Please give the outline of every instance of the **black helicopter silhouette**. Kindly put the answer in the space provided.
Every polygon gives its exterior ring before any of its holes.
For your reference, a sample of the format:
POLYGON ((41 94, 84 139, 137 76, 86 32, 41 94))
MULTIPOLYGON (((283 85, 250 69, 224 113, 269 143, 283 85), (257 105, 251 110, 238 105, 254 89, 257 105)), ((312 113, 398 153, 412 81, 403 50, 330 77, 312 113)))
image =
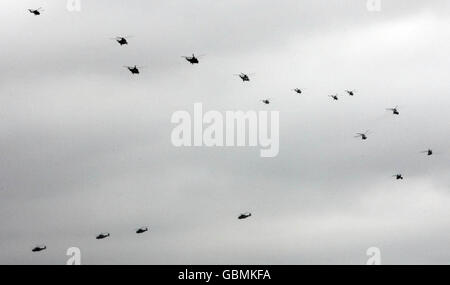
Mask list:
POLYGON ((48 248, 44 245, 38 245, 40 246, 35 246, 32 250, 32 252, 39 252, 47 249, 48 248))
POLYGON ((136 230, 136 234, 141 234, 146 232, 150 229, 146 226, 144 227, 142 227, 136 230))
POLYGON ((96 236, 96 238, 97 240, 104 239, 110 236, 110 234, 108 233, 102 233, 96 236))
POLYGON ((396 178, 396 180, 403 180, 403 178, 402 174, 397 174, 392 176, 396 178))
POLYGON ((250 81, 249 75, 248 75, 244 73, 239 73, 241 74, 235 74, 235 75, 240 77, 241 78, 243 82, 248 81, 250 81))
POLYGON ((433 155, 433 151, 430 149, 420 152, 422 153, 426 153, 428 155, 426 156, 430 156, 433 155))
POLYGON ((334 94, 336 95, 329 95, 329 97, 336 101, 339 99, 338 96, 338 94, 334 94))
POLYGON ((366 133, 356 133, 358 134, 354 137, 361 137, 362 140, 367 140, 368 136, 367 138, 367 134, 370 132, 368 131, 364 132, 366 133))
POLYGON ((292 90, 298 94, 302 94, 303 91, 301 89, 297 88, 293 89, 292 90))
POLYGON ((131 36, 117 36, 119 37, 111 38, 112 39, 116 41, 121 45, 119 46, 128 45, 128 41, 127 39, 131 36))
POLYGON ((248 212, 244 213, 243 213, 238 216, 238 219, 244 219, 248 218, 252 216, 252 214, 248 212))
POLYGON ((270 102, 271 98, 267 98, 269 99, 264 99, 260 101, 267 105, 271 103, 270 102))
POLYGON ((354 96, 356 91, 354 90, 345 90, 348 95, 350 96, 354 96))
POLYGON ((141 67, 139 67, 135 65, 133 66, 123 66, 126 68, 133 74, 140 74, 140 72, 139 68, 143 68, 141 67))
POLYGON ((41 7, 37 9, 28 9, 29 12, 36 16, 41 15, 41 11, 43 11, 41 7))
POLYGON ((190 63, 193 64, 197 64, 199 63, 199 59, 198 58, 203 56, 204 55, 200 55, 196 57, 193 53, 192 56, 181 56, 184 58, 190 63))
POLYGON ((385 110, 392 111, 394 115, 399 115, 400 114, 398 110, 398 106, 397 106, 393 108, 388 108, 385 110))

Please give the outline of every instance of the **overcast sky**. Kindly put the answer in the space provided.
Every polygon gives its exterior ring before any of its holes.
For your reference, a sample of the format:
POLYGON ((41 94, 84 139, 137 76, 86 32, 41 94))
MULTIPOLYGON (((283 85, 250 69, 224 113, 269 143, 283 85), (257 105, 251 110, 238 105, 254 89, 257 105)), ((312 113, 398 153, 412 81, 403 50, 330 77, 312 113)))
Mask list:
POLYGON ((446 264, 450 262, 450 56, 450 1, 382 0, 381 12, 368 12, 365 0, 214 0, 143 1, 131 0, 82 0, 82 12, 67 12, 65 1, 1 0, 0 5, 0 181, 0 264, 65 264, 67 247, 80 247, 84 264, 362 264, 367 260, 366 249, 372 246, 380 247, 383 264, 446 264), (173 112, 179 110, 192 111, 195 102, 202 102, 204 110, 280 110, 280 152, 276 158, 260 158, 258 148, 175 148, 169 139, 174 126, 170 121, 173 112), (131 35, 130 45, 121 47, 109 38, 120 35, 131 35), (204 54, 199 65, 189 65, 181 55, 204 54), (132 76, 122 65, 145 65, 140 76, 132 76), (232 74, 241 72, 255 73, 251 82, 244 84, 232 74), (31 247, 43 243, 49 248, 43 253, 31 253, 31 247), (150 232, 138 236, 133 231, 144 224, 150 226, 150 232), (26 9, 44 7, 43 15, 35 18, 26 9), (355 133, 371 130, 368 141, 354 138, 355 133), (397 105, 402 115, 395 117, 384 109, 397 105), (99 241, 94 238, 99 232, 111 232, 111 238, 99 241), (236 220, 239 213, 248 211, 255 215, 246 220, 236 220), (357 89, 356 97, 345 96, 344 89, 357 89), (326 95, 340 93, 342 98, 335 103, 326 95), (436 154, 430 157, 419 152, 432 147, 436 154), (406 179, 398 182, 391 176, 401 172, 406 179), (300 97, 291 91, 297 87, 306 89, 300 97), (265 106, 258 100, 272 97, 273 103, 265 106))

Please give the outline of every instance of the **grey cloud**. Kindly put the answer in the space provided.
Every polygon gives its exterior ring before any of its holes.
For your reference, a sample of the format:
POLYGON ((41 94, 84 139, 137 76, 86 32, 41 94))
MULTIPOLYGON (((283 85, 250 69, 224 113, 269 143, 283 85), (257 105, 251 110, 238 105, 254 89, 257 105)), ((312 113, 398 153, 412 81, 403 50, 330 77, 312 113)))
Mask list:
POLYGON ((20 1, 3 1, 0 5, 1 21, 15 24, 0 25, 7 44, 1 52, 0 107, 0 196, 0 263, 64 264, 68 246, 80 246, 85 264, 138 263, 163 264, 195 263, 361 264, 366 262, 365 250, 371 246, 380 246, 384 263, 446 263, 449 154, 448 52, 449 22, 444 12, 449 8, 447 1, 383 1, 383 10, 378 13, 367 12, 363 1, 188 1, 103 1, 83 1, 81 13, 69 13, 60 1, 20 1), (202 102, 206 111, 280 109, 280 155, 272 159, 261 159, 256 148, 174 148, 170 142, 170 115, 177 110, 192 111, 194 102, 202 102), (179 56, 193 52, 206 54, 199 66, 190 66, 179 56), (132 35, 129 46, 121 48, 108 38, 121 34, 132 35), (133 77, 121 66, 128 64, 146 65, 140 77, 133 77), (254 79, 246 86, 231 74, 242 72, 255 72, 254 79), (47 7, 43 16, 35 19, 26 14, 26 8, 37 6, 47 7), (41 255, 30 254, 31 246, 43 242, 49 249, 41 255), (152 230, 144 236, 135 237, 133 229, 148 224, 152 230), (369 140, 364 142, 354 138, 354 133, 371 129, 369 140), (242 223, 235 218, 243 211, 252 211, 256 215, 242 223), (383 109, 400 105, 401 117, 395 118, 383 109), (94 236, 101 231, 111 231, 111 239, 100 242, 94 236), (436 150, 436 155, 429 158, 418 152, 430 147, 436 150), (305 94, 297 98, 290 90, 295 87, 306 88, 305 94), (273 96, 273 104, 261 107, 257 100, 273 96), (349 87, 358 91, 354 99, 341 94, 349 87), (341 92, 340 102, 330 102, 327 94, 341 92), (390 176, 398 172, 404 173, 406 180, 398 183, 390 176))

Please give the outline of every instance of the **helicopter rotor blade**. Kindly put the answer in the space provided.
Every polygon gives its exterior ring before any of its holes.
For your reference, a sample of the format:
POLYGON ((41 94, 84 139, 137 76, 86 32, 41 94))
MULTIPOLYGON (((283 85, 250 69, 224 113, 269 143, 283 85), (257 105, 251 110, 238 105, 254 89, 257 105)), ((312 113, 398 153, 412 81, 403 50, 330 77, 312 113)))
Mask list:
POLYGON ((134 231, 142 230, 146 231, 144 230, 148 230, 149 227, 147 226, 141 226, 143 227, 135 228, 134 231))
POLYGON ((40 248, 41 249, 47 246, 44 244, 37 244, 33 246, 32 245, 31 249, 40 248))
POLYGON ((112 37, 109 39, 118 40, 123 39, 127 39, 133 36, 114 36, 116 37, 112 37))

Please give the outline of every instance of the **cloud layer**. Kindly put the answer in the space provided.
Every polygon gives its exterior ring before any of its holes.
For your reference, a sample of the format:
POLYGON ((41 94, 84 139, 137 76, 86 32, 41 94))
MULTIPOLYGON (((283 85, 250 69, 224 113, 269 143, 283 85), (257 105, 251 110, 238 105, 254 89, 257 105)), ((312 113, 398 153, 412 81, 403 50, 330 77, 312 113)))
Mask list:
POLYGON ((382 1, 381 12, 367 12, 366 1, 155 1, 108 0, 82 1, 82 12, 67 12, 64 1, 5 1, 0 4, 0 31, 3 41, 0 71, 0 264, 65 264, 67 247, 79 246, 84 264, 246 264, 365 264, 366 249, 374 245, 381 249, 383 263, 444 264, 450 260, 448 241, 450 128, 449 71, 450 26, 448 1, 382 1), (259 148, 174 148, 170 141, 172 112, 179 110, 192 111, 195 102, 201 102, 206 110, 280 110, 280 154, 272 159, 259 158, 259 148), (121 47, 108 38, 119 35, 131 35, 129 47, 121 47), (190 66, 180 55, 205 54, 199 65, 190 66), (145 65, 142 75, 132 77, 122 65, 145 65), (256 73, 249 84, 243 84, 233 74, 241 72, 256 73), (31 247, 44 242, 49 250, 38 254, 31 254, 31 247), (371 130, 368 141, 355 140, 354 133, 371 130), (26 8, 45 7, 41 17, 29 15, 26 8), (146 235, 136 236, 133 230, 143 225, 151 227, 146 235), (103 230, 111 233, 111 239, 97 241, 94 237, 103 230), (384 110, 399 105, 401 116, 395 117, 384 110), (250 210, 255 216, 238 222, 237 215, 250 210), (432 147, 437 155, 428 158, 419 152, 432 147), (326 96, 337 92, 343 95, 337 103, 326 96), (343 93, 345 89, 357 89, 357 96, 349 97, 343 93), (396 181, 390 176, 400 172, 406 177, 404 181, 396 181), (300 97, 290 90, 297 87, 306 89, 300 97), (262 105, 259 99, 273 97, 271 105, 262 105))

